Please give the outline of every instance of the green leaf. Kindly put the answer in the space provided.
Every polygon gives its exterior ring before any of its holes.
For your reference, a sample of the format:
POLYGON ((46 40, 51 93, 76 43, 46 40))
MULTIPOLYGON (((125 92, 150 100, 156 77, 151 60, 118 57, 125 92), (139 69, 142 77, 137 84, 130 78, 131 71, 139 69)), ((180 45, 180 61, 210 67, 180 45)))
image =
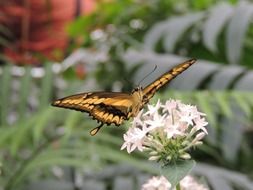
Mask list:
POLYGON ((225 92, 215 92, 217 93, 212 93, 213 95, 213 97, 217 102, 219 106, 222 111, 222 113, 223 113, 228 117, 232 117, 233 115, 228 99, 228 94, 225 92))
POLYGON ((171 52, 175 49, 176 45, 177 42, 188 29, 195 23, 202 19, 204 15, 202 11, 197 13, 193 13, 178 17, 175 17, 165 21, 160 22, 154 25, 146 34, 144 38, 144 47, 149 50, 151 50, 155 49, 156 45, 159 41, 160 39, 164 37, 165 38, 163 41, 165 48, 167 52, 171 52))
POLYGON ((7 148, 9 144, 7 143, 9 143, 9 139, 10 139, 14 136, 16 132, 16 128, 14 127, 8 127, 8 128, 4 126, 5 127, 0 128, 0 147, 5 148, 7 148))
POLYGON ((167 52, 172 52, 175 50, 177 42, 182 38, 183 34, 195 23, 200 21, 204 16, 203 12, 198 12, 196 13, 190 13, 180 17, 175 17, 169 20, 169 22, 165 23, 166 27, 165 31, 164 32, 165 35, 163 40, 164 46, 167 52))
MULTIPOLYGON (((38 169, 41 169, 55 165, 71 166, 76 167, 80 167, 78 168, 84 167, 88 167, 92 164, 84 162, 83 159, 78 159, 59 157, 55 157, 53 158, 48 160, 44 160, 39 163, 36 163, 36 165, 30 164, 23 170, 21 174, 17 176, 17 177, 13 183, 13 186, 19 186, 17 185, 23 181, 27 176, 32 174, 32 171, 38 171, 38 169)), ((88 160, 87 162, 89 162, 88 160)))
POLYGON ((9 99, 11 97, 10 94, 10 86, 12 78, 11 75, 11 66, 9 65, 5 66, 4 66, 2 70, 2 74, 0 82, 1 88, 0 93, 1 102, 0 104, 1 108, 0 112, 1 116, 0 119, 0 123, 3 125, 7 125, 7 122, 8 110, 10 106, 9 103, 10 102, 9 99))
POLYGON ((167 179, 171 184, 174 187, 179 183, 181 179, 182 179, 187 175, 188 175, 195 165, 196 164, 194 160, 180 160, 175 162, 174 162, 162 167, 161 170, 161 174, 167 178, 167 179))
POLYGON ((49 109, 45 109, 41 111, 38 113, 36 122, 34 127, 33 128, 33 134, 34 142, 38 142, 41 138, 43 135, 43 129, 47 127, 50 123, 50 121, 55 115, 55 110, 50 108, 49 109))
POLYGON ((217 121, 215 116, 215 112, 216 111, 212 110, 210 99, 210 97, 208 93, 199 92, 199 93, 194 94, 196 99, 197 99, 198 103, 198 104, 200 107, 202 112, 203 112, 207 115, 208 119, 208 122, 213 126, 217 126, 217 121))
POLYGON ((251 112, 251 106, 247 99, 247 97, 251 97, 251 95, 249 94, 237 92, 234 92, 231 94, 232 96, 238 104, 240 107, 248 117, 250 116, 251 112))
POLYGON ((45 67, 45 75, 42 80, 41 94, 40 101, 40 108, 44 108, 48 107, 48 104, 51 97, 52 89, 53 77, 52 64, 48 63, 47 63, 45 67))
POLYGON ((21 86, 20 90, 18 110, 19 112, 19 118, 20 120, 24 119, 25 115, 27 111, 27 97, 29 97, 31 81, 32 81, 31 72, 31 67, 29 66, 25 68, 25 72, 24 76, 21 79, 21 86))
POLYGON ((22 145, 31 145, 31 142, 29 137, 30 133, 33 129, 32 128, 36 125, 38 120, 39 120, 40 116, 39 112, 38 114, 37 114, 33 116, 28 119, 21 121, 15 125, 15 135, 11 136, 10 143, 10 151, 13 156, 17 154, 19 149, 22 145))
POLYGON ((233 12, 233 8, 232 7, 229 3, 225 2, 221 2, 223 3, 218 4, 211 9, 210 14, 210 15, 205 22, 203 29, 203 43, 206 47, 208 49, 214 53, 217 53, 218 49, 216 44, 220 33, 233 12))
POLYGON ((70 112, 66 118, 65 123, 65 138, 68 138, 70 136, 73 129, 75 127, 80 124, 78 122, 82 119, 83 119, 83 118, 82 114, 81 114, 77 112, 70 112))
POLYGON ((243 44, 245 37, 246 33, 251 22, 251 20, 253 13, 253 5, 246 1, 242 1, 244 2, 240 2, 233 15, 233 16, 228 24, 227 31, 226 40, 226 44, 227 48, 226 51, 227 57, 230 63, 235 64, 239 62, 243 48, 243 44))

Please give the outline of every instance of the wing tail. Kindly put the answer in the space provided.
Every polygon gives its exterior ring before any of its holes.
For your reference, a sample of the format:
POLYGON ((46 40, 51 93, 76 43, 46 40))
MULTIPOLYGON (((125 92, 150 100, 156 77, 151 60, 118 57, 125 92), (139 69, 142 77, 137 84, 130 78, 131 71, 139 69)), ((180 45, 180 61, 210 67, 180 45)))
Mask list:
POLYGON ((90 132, 91 137, 92 136, 95 136, 102 127, 103 125, 103 123, 102 123, 97 127, 93 128, 90 132))

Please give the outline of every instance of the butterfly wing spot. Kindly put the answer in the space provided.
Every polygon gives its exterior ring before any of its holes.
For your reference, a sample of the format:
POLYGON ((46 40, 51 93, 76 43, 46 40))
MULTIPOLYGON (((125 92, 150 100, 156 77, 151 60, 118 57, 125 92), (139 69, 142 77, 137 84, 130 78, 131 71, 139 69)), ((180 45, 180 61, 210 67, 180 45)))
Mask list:
POLYGON ((123 121, 123 117, 120 117, 119 121, 120 125, 123 121))
POLYGON ((77 101, 76 99, 75 104, 82 104, 82 101, 84 100, 80 99, 78 100, 77 101))
POLYGON ((113 116, 113 114, 110 114, 107 119, 107 120, 111 121, 109 120, 112 120, 113 116))
POLYGON ((69 100, 67 99, 65 100, 64 100, 60 103, 67 104, 69 103, 69 100))
POLYGON ((61 104, 61 100, 57 100, 52 103, 53 106, 57 106, 61 104))
POLYGON ((117 115, 113 117, 112 122, 117 123, 119 123, 119 117, 117 115))
POLYGON ((94 105, 91 105, 88 107, 91 111, 94 107, 94 105))
POLYGON ((100 112, 99 114, 98 112, 98 118, 99 116, 102 120, 104 113, 105 112, 100 112))
POLYGON ((73 100, 71 100, 70 99, 69 104, 76 104, 77 106, 78 102, 78 100, 77 102, 74 98, 73 100))
MULTIPOLYGON (((100 98, 99 100, 99 98, 92 103, 94 104, 98 104, 102 103, 105 99, 106 98, 100 98)), ((96 97, 95 96, 95 98, 96 98, 96 97)))
POLYGON ((179 71, 180 73, 180 70, 178 69, 174 71, 170 74, 173 75, 177 75, 179 71))

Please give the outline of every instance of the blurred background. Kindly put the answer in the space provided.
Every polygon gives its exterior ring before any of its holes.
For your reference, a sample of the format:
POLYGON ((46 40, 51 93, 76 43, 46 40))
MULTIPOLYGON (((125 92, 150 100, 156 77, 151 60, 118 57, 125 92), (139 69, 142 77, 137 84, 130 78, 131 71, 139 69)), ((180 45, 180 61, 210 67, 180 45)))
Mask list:
POLYGON ((176 0, 10 0, 0 2, 0 189, 53 190, 138 190, 149 176, 159 174, 159 167, 153 163, 148 161, 144 154, 136 153, 129 155, 124 151, 119 151, 123 141, 122 135, 132 123, 127 122, 121 127, 105 127, 93 138, 88 132, 98 124, 83 113, 50 107, 51 100, 76 93, 99 90, 126 92, 137 86, 141 79, 157 65, 157 69, 139 85, 145 86, 169 68, 190 58, 196 58, 198 62, 156 94, 151 102, 155 102, 158 98, 165 100, 172 98, 180 99, 185 103, 195 104, 203 112, 207 114, 209 134, 204 145, 193 151, 193 158, 198 161, 193 173, 212 189, 216 190, 253 189, 253 125, 252 121, 253 113, 253 82, 253 2, 244 0, 176 0))

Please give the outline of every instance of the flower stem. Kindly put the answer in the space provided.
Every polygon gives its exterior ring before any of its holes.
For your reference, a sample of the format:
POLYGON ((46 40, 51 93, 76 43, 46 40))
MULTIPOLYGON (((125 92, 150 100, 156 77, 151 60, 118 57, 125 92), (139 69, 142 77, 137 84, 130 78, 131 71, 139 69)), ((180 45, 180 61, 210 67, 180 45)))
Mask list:
POLYGON ((176 186, 176 190, 181 190, 180 184, 179 182, 176 186))

